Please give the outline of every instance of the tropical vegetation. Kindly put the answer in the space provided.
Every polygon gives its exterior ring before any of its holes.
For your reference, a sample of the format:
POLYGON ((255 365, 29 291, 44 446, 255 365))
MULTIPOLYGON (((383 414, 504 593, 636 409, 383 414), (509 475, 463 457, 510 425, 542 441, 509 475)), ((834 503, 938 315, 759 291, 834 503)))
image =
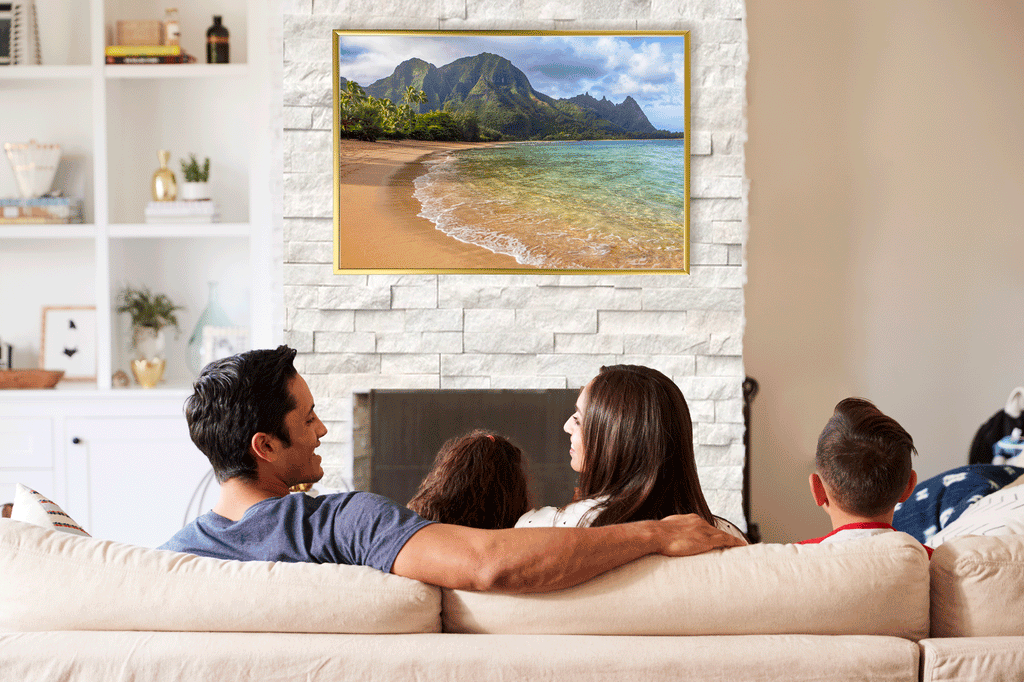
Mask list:
POLYGON ((619 104, 582 94, 570 99, 555 99, 534 89, 525 74, 504 57, 482 52, 474 57, 466 57, 439 68, 415 57, 399 64, 391 75, 364 88, 355 82, 341 79, 338 92, 340 137, 373 141, 382 138, 451 141, 632 139, 675 138, 684 134, 655 129, 636 101, 629 97, 619 104))

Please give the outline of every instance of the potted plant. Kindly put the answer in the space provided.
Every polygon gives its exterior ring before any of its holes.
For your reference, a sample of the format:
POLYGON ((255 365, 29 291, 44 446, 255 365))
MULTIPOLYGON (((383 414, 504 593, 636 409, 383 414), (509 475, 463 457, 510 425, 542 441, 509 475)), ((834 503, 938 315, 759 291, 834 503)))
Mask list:
POLYGON ((166 362, 166 343, 164 329, 171 326, 180 331, 175 311, 183 309, 182 306, 175 305, 165 294, 153 294, 147 287, 137 288, 126 286, 118 294, 117 313, 127 313, 131 316, 132 334, 132 346, 134 350, 132 369, 139 384, 148 388, 154 387, 163 375, 166 362))
POLYGON ((209 156, 205 158, 201 165, 194 153, 189 153, 189 160, 180 159, 184 178, 181 190, 181 199, 186 200, 210 200, 208 185, 210 162, 209 156))

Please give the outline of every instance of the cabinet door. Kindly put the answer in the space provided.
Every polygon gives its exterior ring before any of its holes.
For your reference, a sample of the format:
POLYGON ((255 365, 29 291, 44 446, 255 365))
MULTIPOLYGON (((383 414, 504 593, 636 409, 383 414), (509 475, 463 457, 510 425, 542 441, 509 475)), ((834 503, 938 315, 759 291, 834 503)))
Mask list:
POLYGON ((64 490, 56 490, 55 485, 53 446, 53 420, 49 418, 5 417, 0 420, 0 504, 13 501, 16 483, 21 483, 57 500, 64 490))
POLYGON ((199 495, 211 470, 208 460, 190 441, 184 417, 167 417, 73 418, 66 421, 68 493, 67 512, 95 537, 155 548, 170 538, 186 522, 194 495, 199 495))

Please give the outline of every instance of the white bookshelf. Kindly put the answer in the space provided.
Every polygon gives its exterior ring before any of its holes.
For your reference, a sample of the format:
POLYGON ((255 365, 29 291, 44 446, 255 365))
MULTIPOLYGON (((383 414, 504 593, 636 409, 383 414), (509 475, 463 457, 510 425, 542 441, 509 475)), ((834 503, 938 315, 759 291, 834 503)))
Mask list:
MULTIPOLYGON (((79 401, 92 391, 107 393, 145 390, 112 388, 111 376, 117 369, 130 373, 127 322, 115 313, 117 291, 126 283, 165 293, 186 309, 179 314, 180 334, 168 336, 168 367, 163 384, 146 392, 180 392, 194 378, 185 358, 188 338, 207 301, 208 280, 220 281, 221 302, 236 325, 248 327, 254 348, 280 344, 281 293, 274 290, 271 240, 274 235, 271 174, 274 167, 273 103, 268 96, 272 76, 268 3, 239 0, 202 0, 178 5, 183 49, 197 58, 195 65, 106 65, 103 51, 118 19, 163 19, 165 7, 177 4, 150 0, 63 0, 70 18, 64 37, 40 24, 41 41, 54 40, 67 40, 66 63, 0 67, 0 118, 5 142, 60 143, 64 152, 54 187, 84 200, 85 225, 0 225, 0 338, 15 345, 15 368, 36 368, 40 344, 41 308, 51 305, 95 305, 97 312, 97 380, 86 384, 60 385, 53 395, 79 401), (205 225, 145 224, 143 214, 159 149, 171 149, 170 167, 181 183, 180 159, 191 153, 211 159, 211 189, 224 222, 205 225), (231 33, 231 64, 205 64, 205 33, 217 13, 231 33)), ((17 196, 17 185, 6 157, 0 160, 0 197, 17 196)), ((3 391, 0 400, 17 400, 17 391, 3 391)))

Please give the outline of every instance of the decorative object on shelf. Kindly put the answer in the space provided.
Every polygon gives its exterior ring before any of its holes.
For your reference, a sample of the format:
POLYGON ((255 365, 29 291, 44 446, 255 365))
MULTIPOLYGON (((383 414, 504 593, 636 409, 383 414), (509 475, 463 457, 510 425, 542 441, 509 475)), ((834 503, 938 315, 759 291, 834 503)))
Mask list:
POLYGON ((175 177, 172 171, 167 167, 170 157, 170 150, 158 150, 158 158, 160 162, 160 167, 154 172, 152 180, 152 196, 154 201, 174 201, 177 196, 177 186, 175 177))
POLYGON ((116 25, 116 45, 161 45, 163 36, 163 23, 158 20, 117 20, 116 25))
POLYGON ((55 196, 48 196, 31 199, 0 199, 0 224, 76 224, 84 222, 83 217, 83 201, 79 198, 55 196))
POLYGON ((65 370, 53 370, 30 369, 26 370, 0 370, 0 389, 53 389, 64 375, 65 370))
POLYGON ((50 192, 61 156, 61 146, 57 144, 40 144, 31 139, 28 143, 5 143, 4 148, 16 177, 20 195, 25 199, 32 199, 40 197, 50 192))
POLYGON ((63 379, 67 381, 95 381, 97 352, 96 343, 96 311, 94 306, 46 306, 42 310, 41 350, 39 364, 42 370, 64 370, 63 379))
POLYGON ((42 63, 41 50, 36 8, 34 0, 17 0, 7 4, 10 15, 8 51, 9 59, 8 64, 21 65, 38 65, 42 63))
POLYGON ((131 362, 132 371, 138 383, 145 388, 152 388, 161 380, 166 364, 166 343, 164 328, 172 326, 180 330, 175 312, 184 308, 176 305, 164 294, 154 294, 146 287, 138 289, 126 285, 118 294, 117 313, 128 313, 131 318, 134 356, 131 362))
POLYGON ((11 2, 0 2, 0 66, 11 65, 12 61, 12 6, 11 2))
POLYGON ((187 201, 202 201, 211 199, 208 183, 210 166, 210 160, 207 156, 201 166, 194 152, 190 153, 188 162, 184 159, 180 159, 184 180, 181 189, 181 199, 187 201))
POLYGON ((210 199, 200 201, 155 201, 149 202, 145 210, 145 223, 215 223, 220 222, 220 216, 218 204, 210 199))
POLYGON ((164 45, 180 45, 180 24, 178 18, 178 8, 167 8, 165 12, 165 18, 163 26, 164 31, 163 42, 164 45))
POLYGON ((234 355, 249 350, 248 331, 247 327, 230 327, 208 326, 203 329, 202 338, 203 342, 200 357, 201 367, 213 361, 234 355))
POLYGON ((116 388, 126 388, 130 386, 130 380, 127 374, 122 370, 118 370, 111 375, 112 386, 116 388))
POLYGON ((229 63, 229 32, 227 28, 222 25, 222 17, 219 15, 213 15, 213 25, 207 30, 207 63, 229 63))
POLYGON ((13 345, 9 343, 4 342, 0 338, 0 370, 8 370, 13 369, 13 345))
POLYGON ((209 354, 204 352, 204 330, 208 327, 218 328, 231 327, 232 323, 227 314, 221 306, 219 298, 219 283, 215 281, 208 281, 208 302, 198 319, 187 344, 187 355, 190 368, 197 374, 212 358, 209 354))

